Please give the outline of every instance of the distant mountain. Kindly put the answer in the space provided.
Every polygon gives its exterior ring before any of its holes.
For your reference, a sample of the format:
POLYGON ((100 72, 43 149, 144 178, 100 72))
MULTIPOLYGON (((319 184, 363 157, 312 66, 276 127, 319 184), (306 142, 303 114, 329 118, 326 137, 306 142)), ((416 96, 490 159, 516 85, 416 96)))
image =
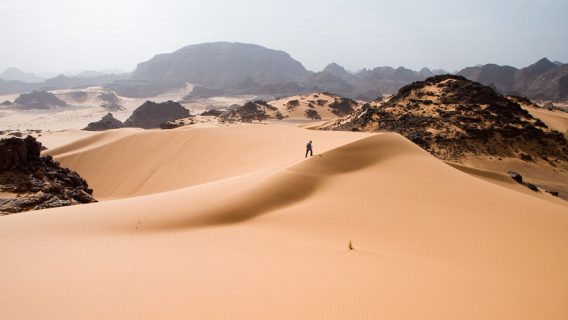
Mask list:
POLYGON ((507 94, 523 95, 532 99, 549 100, 563 100, 568 99, 568 66, 552 62, 545 57, 537 62, 527 67, 520 69, 508 66, 501 66, 493 64, 489 64, 475 67, 467 67, 457 73, 471 80, 479 82, 486 85, 493 86, 502 93, 507 94))
POLYGON ((12 67, 7 69, 1 73, 0 74, 0 79, 2 79, 8 81, 20 81, 26 83, 32 83, 41 82, 45 80, 45 78, 40 77, 37 75, 33 73, 27 73, 20 70, 16 68, 12 67))
POLYGON ((503 93, 511 93, 515 80, 515 75, 518 69, 510 66, 502 66, 494 64, 487 64, 482 66, 468 67, 458 72, 457 74, 465 77, 471 80, 476 81, 489 86, 495 86, 496 89, 503 93))
POLYGON ((1 79, 0 80, 0 95, 11 94, 17 93, 28 92, 32 90, 37 89, 40 87, 38 84, 32 83, 24 83, 26 82, 11 80, 13 81, 8 81, 1 79))
POLYGON ((139 63, 136 69, 132 75, 132 79, 139 80, 166 82, 188 82, 212 88, 225 88, 239 83, 250 77, 255 82, 263 84, 273 84, 291 82, 301 82, 310 74, 301 63, 295 60, 287 53, 252 44, 221 42, 214 42, 187 46, 172 53, 160 54, 145 62, 139 63))
POLYGON ((91 74, 91 76, 83 77, 72 77, 66 76, 61 74, 53 78, 48 79, 43 82, 43 87, 49 89, 66 89, 83 87, 92 86, 104 86, 112 83, 116 81, 124 80, 130 78, 130 74, 107 74, 97 75, 91 74))

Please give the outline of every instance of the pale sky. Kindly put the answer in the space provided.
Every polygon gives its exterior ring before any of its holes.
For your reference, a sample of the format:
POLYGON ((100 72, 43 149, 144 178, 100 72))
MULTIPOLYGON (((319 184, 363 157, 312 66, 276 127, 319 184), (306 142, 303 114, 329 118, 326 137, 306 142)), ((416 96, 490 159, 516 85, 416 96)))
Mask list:
POLYGON ((396 1, 372 0, 289 0, 283 1, 261 0, 100 0, 94 1, 72 0, 0 0, 0 71, 13 66, 28 72, 63 72, 73 70, 121 69, 127 71, 133 70, 138 62, 144 61, 159 53, 171 52, 190 44, 219 41, 233 41, 258 44, 274 49, 284 50, 312 71, 319 71, 329 63, 336 62, 351 70, 381 66, 403 66, 415 69, 423 67, 442 68, 451 71, 476 64, 495 63, 523 67, 544 57, 568 63, 568 0, 449 0, 427 1, 414 0, 396 1))

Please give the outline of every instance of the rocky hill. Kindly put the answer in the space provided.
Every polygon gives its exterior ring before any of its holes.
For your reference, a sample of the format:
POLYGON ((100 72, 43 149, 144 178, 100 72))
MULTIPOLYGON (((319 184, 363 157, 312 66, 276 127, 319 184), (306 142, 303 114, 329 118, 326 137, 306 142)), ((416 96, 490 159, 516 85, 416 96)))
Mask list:
POLYGON ((66 206, 84 203, 97 202, 92 196, 92 190, 88 188, 87 182, 75 172, 62 167, 49 156, 41 157, 42 144, 29 135, 24 139, 16 138, 0 139, 0 215, 32 210, 66 206))
POLYGON ((190 116, 190 111, 186 109, 178 103, 171 101, 160 103, 156 103, 151 101, 147 101, 135 110, 131 116, 124 122, 124 127, 137 127, 146 129, 159 128, 161 124, 170 121, 186 118, 190 116))
POLYGON ((14 102, 13 107, 20 109, 42 109, 44 110, 67 106, 67 103, 57 97, 53 94, 49 92, 45 91, 33 91, 30 93, 21 94, 14 102))
POLYGON ((113 129, 121 128, 124 126, 122 122, 121 121, 116 119, 112 114, 113 113, 108 113, 100 120, 96 122, 89 123, 83 130, 90 131, 103 131, 113 129))
POLYGON ((20 81, 26 83, 32 83, 41 82, 45 80, 45 79, 33 73, 24 72, 16 68, 12 67, 7 69, 0 73, 0 79, 8 81, 20 81))
POLYGON ((479 82, 486 85, 492 86, 504 94, 508 94, 526 96, 532 99, 560 101, 568 99, 568 65, 555 63, 545 58, 527 67, 519 69, 513 67, 490 64, 474 67, 467 67, 457 73, 471 80, 479 82))
POLYGON ((391 99, 376 107, 366 105, 360 110, 330 125, 326 129, 364 131, 394 131, 403 135, 441 159, 459 161, 470 156, 509 157, 560 168, 568 170, 568 143, 561 133, 550 129, 539 119, 532 116, 517 104, 488 87, 460 76, 443 75, 429 78, 424 81, 413 83, 402 88, 391 99))

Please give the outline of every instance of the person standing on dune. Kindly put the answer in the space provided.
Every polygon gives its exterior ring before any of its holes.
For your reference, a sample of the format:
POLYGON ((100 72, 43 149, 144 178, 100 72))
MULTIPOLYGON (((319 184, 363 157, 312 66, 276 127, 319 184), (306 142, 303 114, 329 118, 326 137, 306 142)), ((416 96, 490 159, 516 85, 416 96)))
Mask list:
POLYGON ((306 151, 305 158, 307 158, 308 154, 309 152, 311 157, 312 155, 313 157, 312 143, 311 139, 306 146, 306 151))

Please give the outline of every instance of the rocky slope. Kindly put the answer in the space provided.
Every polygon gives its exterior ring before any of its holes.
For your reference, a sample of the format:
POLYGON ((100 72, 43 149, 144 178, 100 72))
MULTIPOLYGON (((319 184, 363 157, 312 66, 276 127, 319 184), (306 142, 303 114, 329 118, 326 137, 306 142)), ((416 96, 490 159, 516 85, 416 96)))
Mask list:
POLYGON ((568 143, 561 133, 550 129, 539 119, 535 118, 517 104, 496 92, 491 88, 460 76, 445 75, 428 78, 424 81, 411 84, 400 89, 396 95, 376 108, 367 104, 360 110, 330 125, 326 129, 364 131, 392 131, 400 133, 441 159, 459 161, 472 156, 509 157, 560 168, 568 170, 568 143))
POLYGON ((189 117, 190 115, 190 111, 186 109, 178 103, 171 101, 160 103, 156 103, 151 101, 147 101, 141 106, 134 110, 133 114, 124 122, 124 127, 137 127, 146 129, 159 128, 161 124, 166 122, 189 117))
POLYGON ((92 190, 88 188, 87 182, 75 172, 62 167, 49 156, 40 157, 42 146, 34 137, 29 136, 24 139, 16 138, 0 139, 0 214, 8 214, 32 210, 65 206, 86 203, 97 202, 92 196, 92 190))

